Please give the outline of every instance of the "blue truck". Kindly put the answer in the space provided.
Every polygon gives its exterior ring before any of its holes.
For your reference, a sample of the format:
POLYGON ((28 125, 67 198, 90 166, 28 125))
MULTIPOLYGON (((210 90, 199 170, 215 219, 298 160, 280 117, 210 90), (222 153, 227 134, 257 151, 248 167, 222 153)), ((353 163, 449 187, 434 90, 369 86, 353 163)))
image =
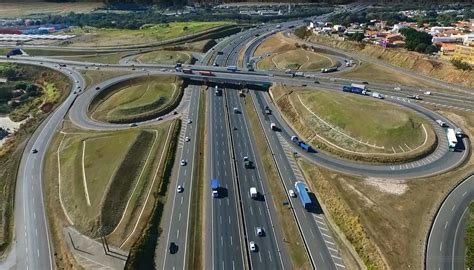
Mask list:
POLYGON ((237 66, 229 66, 228 65, 227 70, 230 71, 234 72, 238 70, 237 66))
POLYGON ((312 204, 311 198, 309 197, 308 190, 305 183, 300 181, 296 181, 294 186, 300 200, 304 208, 307 209, 311 208, 312 204))
POLYGON ((211 179, 211 184, 212 196, 214 197, 218 197, 219 194, 218 193, 219 186, 218 181, 217 179, 211 179))
POLYGON ((366 92, 367 91, 359 87, 351 86, 343 86, 342 90, 345 92, 355 93, 358 94, 365 95, 366 92))
POLYGON ((305 143, 304 141, 300 140, 299 139, 297 136, 291 136, 291 141, 298 145, 299 147, 308 152, 311 152, 312 150, 311 146, 310 145, 305 143))
POLYGON ((18 55, 22 55, 23 53, 21 49, 15 48, 17 49, 13 49, 9 51, 6 55, 7 59, 8 58, 11 56, 18 55))

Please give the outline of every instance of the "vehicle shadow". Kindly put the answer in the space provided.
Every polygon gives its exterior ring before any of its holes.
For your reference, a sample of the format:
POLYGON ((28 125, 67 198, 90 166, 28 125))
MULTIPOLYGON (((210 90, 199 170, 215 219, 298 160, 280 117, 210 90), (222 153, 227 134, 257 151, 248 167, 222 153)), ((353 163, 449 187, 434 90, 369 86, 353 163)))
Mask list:
POLYGON ((309 207, 305 208, 311 213, 316 214, 324 214, 324 213, 319 202, 314 193, 310 192, 308 192, 308 196, 310 197, 312 203, 309 207))

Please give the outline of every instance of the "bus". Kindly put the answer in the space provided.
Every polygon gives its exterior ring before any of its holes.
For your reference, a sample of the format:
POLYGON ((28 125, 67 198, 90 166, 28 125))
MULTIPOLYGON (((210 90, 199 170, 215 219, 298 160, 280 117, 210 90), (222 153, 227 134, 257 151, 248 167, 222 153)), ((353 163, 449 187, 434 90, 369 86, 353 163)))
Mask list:
POLYGON ((448 142, 448 146, 450 151, 454 151, 456 147, 458 141, 457 140, 456 134, 453 128, 447 128, 446 131, 448 142))

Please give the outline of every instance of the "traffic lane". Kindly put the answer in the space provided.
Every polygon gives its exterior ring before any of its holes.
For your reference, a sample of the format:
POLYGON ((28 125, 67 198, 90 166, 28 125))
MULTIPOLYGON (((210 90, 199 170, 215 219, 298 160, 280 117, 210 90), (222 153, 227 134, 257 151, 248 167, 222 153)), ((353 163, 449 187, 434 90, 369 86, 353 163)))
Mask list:
MULTIPOLYGON (((332 258, 328 248, 329 240, 324 239, 322 235, 316 220, 312 217, 313 213, 308 213, 298 200, 298 198, 290 198, 288 195, 288 190, 294 189, 294 184, 297 179, 290 165, 284 150, 278 138, 276 133, 270 130, 268 121, 264 118, 268 118, 263 109, 266 106, 262 106, 262 97, 263 93, 254 93, 256 100, 259 105, 257 107, 257 113, 263 123, 268 124, 263 127, 264 131, 266 134, 276 162, 282 178, 287 196, 293 210, 305 242, 307 248, 308 248, 312 261, 317 269, 336 269, 334 259, 332 258)), ((336 248, 335 243, 332 243, 332 249, 336 248)))
POLYGON ((256 166, 256 168, 250 169, 245 168, 243 162, 244 157, 248 157, 255 165, 260 165, 252 149, 245 117, 245 111, 241 105, 237 95, 237 90, 230 90, 226 89, 226 96, 228 96, 229 110, 231 125, 238 128, 233 134, 236 159, 236 165, 239 177, 240 189, 246 226, 248 235, 248 241, 254 241, 257 245, 260 251, 253 253, 249 253, 252 260, 252 267, 256 268, 277 269, 282 268, 278 252, 279 248, 276 242, 273 225, 269 215, 267 201, 264 197, 268 195, 262 185, 262 175, 259 170, 260 166, 256 166), (261 198, 257 200, 251 198, 249 192, 251 187, 256 187, 261 198), (255 236, 255 231, 257 227, 263 227, 266 232, 265 237, 259 237, 255 236), (239 113, 231 112, 234 107, 238 108, 239 113))
POLYGON ((223 194, 218 198, 212 198, 213 210, 212 224, 213 246, 213 254, 215 254, 213 261, 213 268, 228 267, 244 267, 243 263, 240 238, 240 231, 238 227, 237 213, 234 194, 234 186, 232 178, 232 173, 229 167, 231 160, 229 150, 228 139, 225 126, 225 119, 222 117, 225 112, 223 100, 223 96, 216 96, 209 91, 210 98, 212 106, 210 107, 211 119, 211 125, 210 129, 211 133, 210 152, 211 156, 212 178, 217 178, 222 187, 219 191, 223 194))
POLYGON ((462 218, 469 204, 474 198, 474 176, 470 176, 450 193, 442 204, 433 222, 429 236, 426 254, 426 269, 463 269, 464 250, 459 240, 463 239, 462 231, 465 226, 465 220, 462 218), (460 256, 462 260, 459 260, 460 256))
POLYGON ((168 250, 165 249, 164 264, 164 268, 186 269, 186 257, 188 236, 190 207, 193 182, 192 180, 194 168, 194 157, 197 141, 196 126, 199 120, 198 115, 199 101, 200 95, 197 87, 193 87, 187 91, 192 91, 191 96, 192 102, 189 108, 188 118, 183 120, 183 124, 185 129, 184 136, 179 138, 181 146, 181 156, 180 160, 184 160, 187 162, 186 166, 180 166, 178 170, 178 174, 174 192, 174 197, 171 217, 166 248, 168 249, 171 242, 175 243, 180 251, 176 254, 168 256, 168 250), (180 185, 184 190, 180 193, 177 189, 180 185), (187 123, 189 118, 192 123, 187 123), (189 142, 184 138, 190 138, 189 142))
MULTIPOLYGON (((76 97, 71 91, 66 99, 46 120, 42 122, 29 141, 22 158, 18 175, 16 194, 17 194, 15 201, 18 202, 15 213, 15 226, 17 257, 17 266, 27 268, 41 267, 47 269, 52 267, 52 256, 50 247, 48 226, 45 214, 42 190, 42 168, 46 150, 60 122, 66 113, 69 106, 76 97), (39 149, 37 154, 32 154, 32 149, 39 149)), ((72 85, 73 89, 81 85, 82 80, 73 80, 72 85)), ((75 78, 76 74, 72 76, 68 73, 66 76, 75 78)))

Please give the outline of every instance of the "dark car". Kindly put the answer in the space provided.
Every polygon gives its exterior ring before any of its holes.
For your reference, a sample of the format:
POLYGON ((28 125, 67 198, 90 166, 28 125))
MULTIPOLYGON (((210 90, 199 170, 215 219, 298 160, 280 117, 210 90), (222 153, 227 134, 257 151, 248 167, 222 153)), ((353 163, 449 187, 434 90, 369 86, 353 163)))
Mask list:
POLYGON ((369 83, 366 81, 362 82, 362 84, 364 84, 368 85, 369 83))
POLYGON ((171 242, 169 246, 169 252, 170 254, 174 254, 177 253, 178 249, 178 246, 173 242, 171 242))
POLYGON ((34 154, 38 153, 38 150, 37 149, 33 149, 32 152, 34 154))
POLYGON ((318 81, 314 81, 315 84, 320 84, 320 82, 318 81))
POLYGON ((100 87, 98 86, 94 89, 99 90, 100 90, 100 87))

